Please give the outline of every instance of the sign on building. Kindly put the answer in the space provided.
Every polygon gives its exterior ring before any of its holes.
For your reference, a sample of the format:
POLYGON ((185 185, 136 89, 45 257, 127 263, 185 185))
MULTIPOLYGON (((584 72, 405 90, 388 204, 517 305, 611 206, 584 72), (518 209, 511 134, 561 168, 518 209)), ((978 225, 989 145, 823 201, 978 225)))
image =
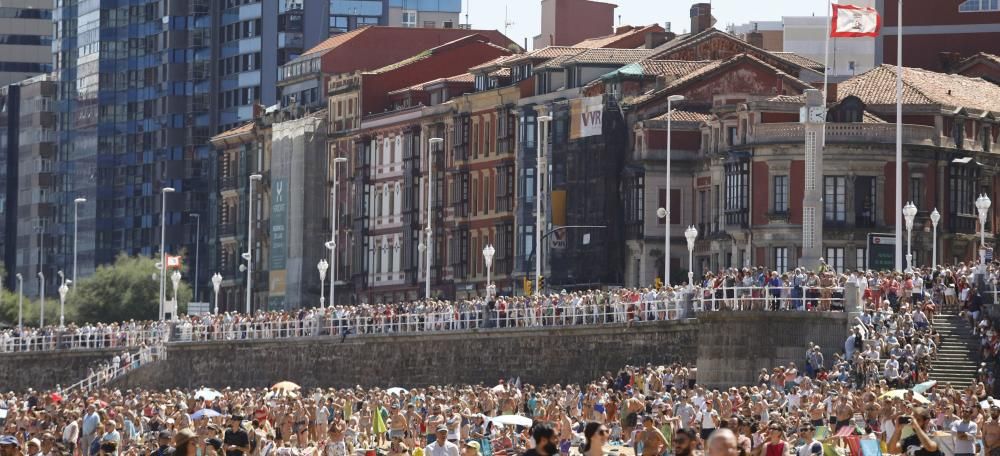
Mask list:
POLYGON ((187 306, 187 316, 194 316, 206 314, 210 313, 210 303, 206 302, 189 302, 187 306))
POLYGON ((565 249, 568 243, 567 240, 567 230, 561 229, 552 232, 550 243, 551 248, 556 249, 565 249))
POLYGON ((886 270, 893 270, 895 267, 895 235, 891 234, 869 233, 867 239, 868 262, 866 269, 879 271, 886 270))
POLYGON ((603 96, 599 96, 580 98, 574 99, 570 101, 570 113, 571 117, 570 130, 570 139, 577 139, 602 134, 603 108, 603 96))
POLYGON ((269 283, 268 310, 278 310, 282 306, 286 292, 286 274, 288 250, 287 223, 289 188, 288 179, 274 179, 272 183, 271 202, 270 235, 271 246, 270 250, 268 275, 269 283))

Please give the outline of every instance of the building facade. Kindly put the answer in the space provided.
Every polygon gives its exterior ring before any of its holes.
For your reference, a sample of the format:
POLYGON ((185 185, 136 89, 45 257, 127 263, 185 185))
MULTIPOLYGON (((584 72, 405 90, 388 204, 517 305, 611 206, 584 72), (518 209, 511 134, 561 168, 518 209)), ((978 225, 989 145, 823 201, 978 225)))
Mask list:
POLYGON ((5 2, 0 8, 0 70, 0 87, 40 74, 52 72, 52 13, 54 0, 15 0, 5 2))
MULTIPOLYGON (((990 0, 962 0, 951 2, 932 2, 915 5, 903 4, 903 66, 946 72, 951 71, 953 65, 963 58, 982 52, 1000 55, 1000 5, 990 0)), ((876 6, 883 19, 883 32, 875 40, 875 64, 897 64, 897 37, 898 15, 897 2, 890 0, 875 0, 876 6)))
POLYGON ((541 33, 533 38, 533 49, 537 50, 550 46, 569 46, 589 38, 605 35, 612 33, 614 25, 614 11, 617 6, 613 4, 591 0, 541 0, 541 33))

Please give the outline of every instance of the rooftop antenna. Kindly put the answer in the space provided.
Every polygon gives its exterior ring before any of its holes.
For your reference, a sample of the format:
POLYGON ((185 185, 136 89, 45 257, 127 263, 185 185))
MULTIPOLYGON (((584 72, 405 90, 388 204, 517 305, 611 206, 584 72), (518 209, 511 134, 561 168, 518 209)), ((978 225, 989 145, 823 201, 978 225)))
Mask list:
POLYGON ((465 13, 466 19, 466 25, 467 25, 470 30, 471 28, 471 24, 469 18, 469 14, 470 4, 469 0, 466 0, 466 15, 465 13))
POLYGON ((505 12, 504 29, 505 27, 504 36, 509 35, 509 30, 511 26, 515 25, 515 22, 509 18, 508 11, 508 7, 509 6, 505 5, 505 12))

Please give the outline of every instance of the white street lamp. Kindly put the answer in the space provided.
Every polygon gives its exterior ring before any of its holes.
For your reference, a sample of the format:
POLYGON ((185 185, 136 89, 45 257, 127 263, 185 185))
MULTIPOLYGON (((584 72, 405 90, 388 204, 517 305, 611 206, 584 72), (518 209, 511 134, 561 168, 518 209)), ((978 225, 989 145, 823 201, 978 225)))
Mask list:
POLYGON ((77 262, 78 240, 78 213, 79 205, 85 203, 87 200, 83 197, 74 199, 74 226, 73 249, 73 269, 71 282, 75 290, 77 280, 77 262))
MULTIPOLYGON (((332 269, 330 274, 331 282, 329 293, 329 301, 332 307, 335 305, 335 285, 337 269, 337 259, 336 252, 338 232, 337 190, 339 186, 339 182, 337 174, 338 164, 347 162, 347 158, 343 157, 335 157, 333 165, 333 187, 331 191, 331 199, 332 203, 331 216, 331 240, 325 244, 330 251, 330 256, 329 265, 332 269)), ((321 307, 322 305, 322 292, 321 294, 321 307)))
POLYGON ((165 294, 165 267, 166 263, 165 252, 166 205, 166 195, 176 191, 171 187, 165 187, 161 189, 161 232, 160 255, 161 259, 159 269, 160 292, 159 299, 159 314, 158 318, 161 322, 164 318, 165 294))
POLYGON ((932 268, 936 268, 938 263, 937 262, 937 229, 941 216, 936 207, 930 215, 930 219, 932 223, 933 229, 933 233, 932 238, 933 242, 932 251, 932 268))
POLYGON ((195 265, 193 279, 194 288, 193 293, 194 301, 199 302, 199 295, 198 293, 199 289, 198 284, 200 280, 199 271, 200 249, 200 214, 196 213, 192 213, 188 216, 196 220, 196 230, 195 245, 196 249, 195 258, 195 265))
POLYGON ((179 271, 175 270, 171 275, 171 279, 173 288, 173 305, 174 303, 173 311, 172 320, 176 320, 179 307, 178 290, 181 278, 181 275, 179 271))
POLYGON ((981 194, 974 203, 978 211, 980 226, 980 236, 981 240, 980 251, 980 273, 985 273, 985 256, 986 252, 985 239, 985 224, 987 220, 987 214, 992 202, 986 194, 981 194))
POLYGON ((57 274, 60 280, 60 286, 57 290, 60 295, 60 328, 64 327, 64 312, 65 292, 68 291, 65 276, 62 270, 58 270, 57 274), (65 287, 66 291, 63 291, 65 287))
POLYGON ((485 262, 487 274, 486 295, 489 299, 492 295, 491 273, 492 261, 495 254, 495 248, 491 245, 493 244, 489 244, 483 248, 482 252, 485 262))
POLYGON ((253 195, 253 183, 262 179, 262 174, 251 174, 249 178, 248 188, 249 192, 248 201, 248 224, 247 251, 242 255, 246 262, 247 287, 246 292, 246 314, 249 315, 253 312, 251 310, 252 294, 252 260, 253 244, 252 237, 254 228, 253 211, 254 202, 253 195))
POLYGON ((211 281, 213 286, 215 298, 215 306, 214 313, 218 316, 219 310, 219 293, 221 285, 223 279, 220 273, 216 273, 212 276, 211 281))
POLYGON ((542 263, 541 258, 541 239, 544 228, 544 218, 542 212, 542 170, 546 166, 545 159, 545 153, 548 137, 548 129, 549 125, 552 120, 551 116, 544 115, 537 118, 536 166, 535 176, 536 184, 536 192, 535 196, 536 200, 536 226, 534 235, 535 239, 535 268, 534 295, 539 296, 541 292, 539 285, 541 281, 542 272, 541 267, 542 263))
POLYGON ((45 300, 45 278, 44 273, 40 271, 37 275, 40 281, 40 317, 39 328, 44 327, 45 300))
POLYGON ((434 171, 433 153, 436 146, 440 146, 444 142, 443 138, 429 138, 428 159, 427 161, 429 173, 427 189, 427 221, 425 229, 426 240, 426 244, 424 249, 426 253, 425 272, 425 299, 429 300, 431 295, 431 265, 433 257, 433 241, 432 218, 433 195, 434 171))
POLYGON ((324 259, 320 259, 317 265, 317 269, 321 280, 320 301, 320 305, 321 309, 325 308, 324 296, 325 280, 327 270, 329 267, 329 263, 324 259))
POLYGON ((69 289, 65 280, 58 289, 60 297, 60 328, 64 328, 64 311, 66 294, 68 293, 69 289))
POLYGON ((688 271, 689 287, 693 288, 694 285, 693 280, 694 275, 693 270, 693 252, 698 234, 698 230, 695 226, 691 225, 684 232, 689 253, 689 266, 688 271))
MULTIPOLYGON (((670 286, 670 233, 671 225, 670 221, 671 209, 671 177, 672 145, 672 103, 682 101, 686 98, 681 95, 672 95, 667 98, 667 142, 665 203, 661 217, 664 218, 665 231, 664 250, 664 284, 670 286)), ((658 214, 662 213, 658 210, 658 214)))
POLYGON ((907 252, 906 256, 907 264, 907 268, 906 272, 911 273, 913 272, 912 261, 912 232, 914 220, 917 213, 917 207, 911 202, 909 202, 903 207, 902 212, 904 217, 906 232, 907 230, 907 252))
POLYGON ((19 337, 23 337, 23 277, 21 273, 17 273, 16 277, 18 284, 18 327, 19 337))

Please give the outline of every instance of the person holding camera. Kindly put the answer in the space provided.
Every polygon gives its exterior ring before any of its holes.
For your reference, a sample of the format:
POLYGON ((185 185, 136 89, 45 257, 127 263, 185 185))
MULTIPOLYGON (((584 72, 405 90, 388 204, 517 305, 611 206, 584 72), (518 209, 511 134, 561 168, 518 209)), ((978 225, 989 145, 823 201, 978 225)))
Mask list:
POLYGON ((891 453, 902 453, 911 456, 943 456, 936 441, 931 438, 928 433, 930 429, 931 421, 929 412, 921 406, 913 409, 911 415, 903 415, 896 418, 894 431, 887 445, 891 453), (902 439, 904 428, 912 429, 912 434, 902 439))

